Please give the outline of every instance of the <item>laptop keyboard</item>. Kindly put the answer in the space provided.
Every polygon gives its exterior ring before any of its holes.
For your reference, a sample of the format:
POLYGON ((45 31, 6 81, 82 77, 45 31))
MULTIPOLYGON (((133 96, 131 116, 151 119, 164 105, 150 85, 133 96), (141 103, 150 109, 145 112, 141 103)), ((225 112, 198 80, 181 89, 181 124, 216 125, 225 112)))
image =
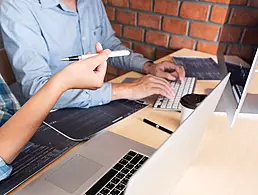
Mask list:
POLYGON ((173 99, 169 99, 163 96, 159 96, 153 106, 154 109, 166 110, 170 110, 181 111, 181 106, 180 101, 181 97, 182 97, 187 94, 191 94, 193 92, 196 79, 195 77, 186 77, 185 80, 186 81, 182 84, 179 83, 181 82, 172 82, 171 84, 174 88, 175 96, 173 99))
POLYGON ((144 164, 149 157, 145 156, 134 151, 130 151, 122 158, 121 158, 119 162, 114 166, 96 183, 84 194, 86 195, 123 195, 127 184, 132 175, 144 164))

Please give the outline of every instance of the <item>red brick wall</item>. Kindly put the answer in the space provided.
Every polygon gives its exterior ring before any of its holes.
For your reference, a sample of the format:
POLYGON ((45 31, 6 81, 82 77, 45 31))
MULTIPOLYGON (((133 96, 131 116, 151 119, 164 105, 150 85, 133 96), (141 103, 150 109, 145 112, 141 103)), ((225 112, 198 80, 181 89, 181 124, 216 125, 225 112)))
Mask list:
MULTIPOLYGON (((246 60, 250 60, 252 58, 254 51, 258 44, 258 0, 103 0, 106 7, 107 13, 112 25, 118 36, 125 45, 137 52, 141 53, 148 58, 153 59, 159 58, 175 50, 183 48, 193 49, 209 53, 215 54, 219 43, 224 44, 224 53, 229 54, 238 55, 246 60)), ((119 74, 119 70, 113 69, 112 74, 116 75, 119 74)))

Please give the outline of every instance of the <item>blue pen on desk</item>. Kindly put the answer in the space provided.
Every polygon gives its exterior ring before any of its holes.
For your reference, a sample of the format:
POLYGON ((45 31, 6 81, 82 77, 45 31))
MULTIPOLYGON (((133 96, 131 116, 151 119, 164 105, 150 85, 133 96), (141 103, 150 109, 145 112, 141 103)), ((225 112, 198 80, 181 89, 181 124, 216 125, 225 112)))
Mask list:
POLYGON ((144 122, 156 128, 169 134, 172 134, 173 132, 157 124, 153 122, 148 120, 149 119, 143 119, 143 123, 144 122))

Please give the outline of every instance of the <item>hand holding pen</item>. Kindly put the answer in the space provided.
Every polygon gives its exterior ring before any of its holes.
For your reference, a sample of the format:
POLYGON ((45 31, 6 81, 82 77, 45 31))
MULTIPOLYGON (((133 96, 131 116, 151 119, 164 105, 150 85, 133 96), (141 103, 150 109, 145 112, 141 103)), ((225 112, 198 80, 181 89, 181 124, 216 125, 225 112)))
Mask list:
MULTIPOLYGON (((61 59, 61 61, 77 61, 85 59, 96 56, 97 55, 99 54, 85 54, 87 55, 73 56, 61 59)), ((116 51, 112 51, 108 57, 110 58, 111 57, 119 57, 126 56, 130 55, 130 51, 126 50, 120 50, 116 51)))

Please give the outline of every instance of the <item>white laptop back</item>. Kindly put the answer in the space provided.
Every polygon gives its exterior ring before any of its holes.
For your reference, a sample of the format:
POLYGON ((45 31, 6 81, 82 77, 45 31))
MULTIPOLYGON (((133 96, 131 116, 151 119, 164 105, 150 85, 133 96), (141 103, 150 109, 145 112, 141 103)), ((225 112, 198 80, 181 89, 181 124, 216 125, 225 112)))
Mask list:
POLYGON ((133 176, 128 183, 125 195, 141 195, 145 194, 152 195, 170 195, 173 191, 186 170, 189 166, 193 158, 206 129, 208 123, 221 97, 225 87, 229 79, 230 73, 229 73, 201 104, 181 126, 177 130, 152 156, 133 176))

